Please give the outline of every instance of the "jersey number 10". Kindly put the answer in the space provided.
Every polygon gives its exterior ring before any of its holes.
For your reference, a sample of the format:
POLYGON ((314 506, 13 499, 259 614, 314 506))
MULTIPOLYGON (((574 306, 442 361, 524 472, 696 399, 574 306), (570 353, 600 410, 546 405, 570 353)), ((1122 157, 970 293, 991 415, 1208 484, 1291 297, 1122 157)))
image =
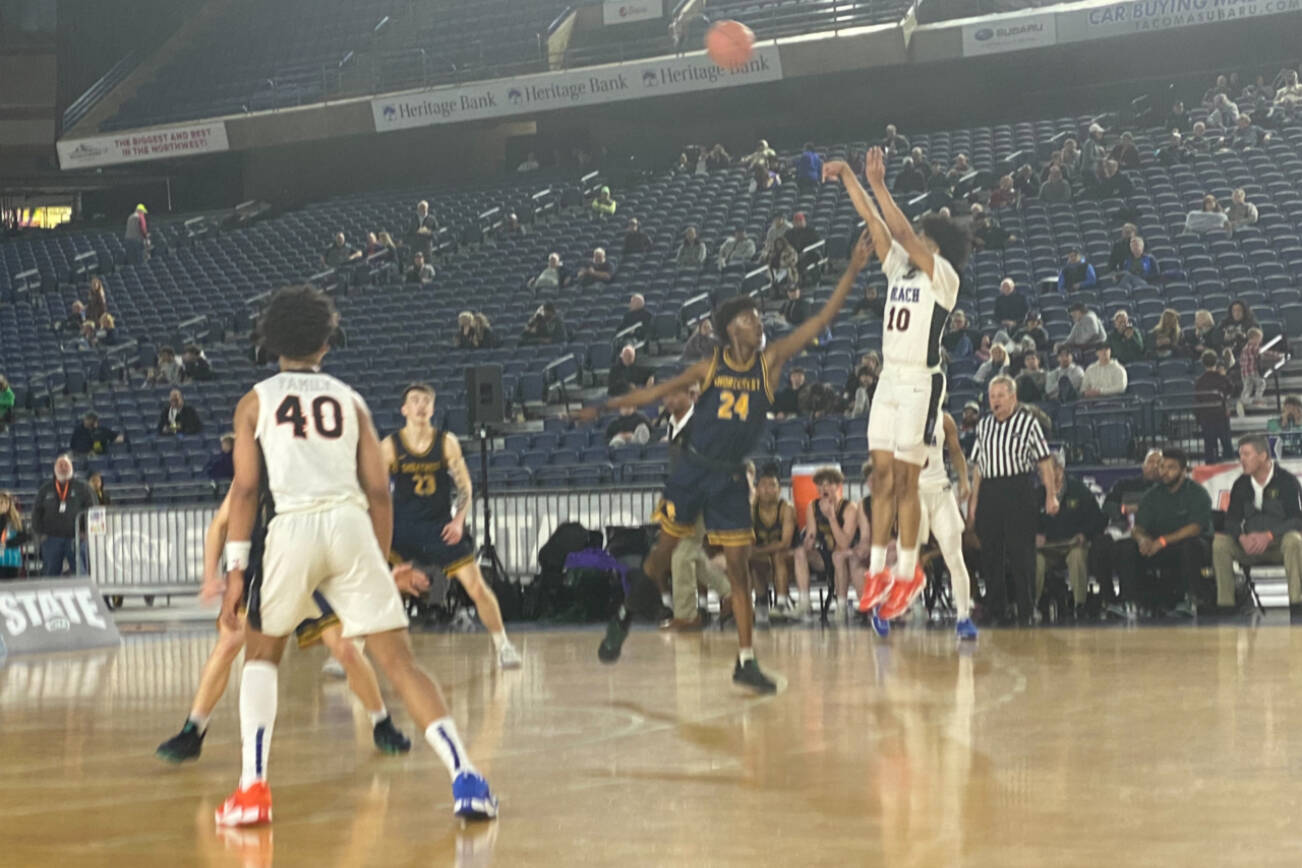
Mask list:
MULTIPOLYGON (((327 439, 337 439, 343 434, 343 415, 340 403, 332 396, 324 395, 314 399, 311 404, 311 413, 313 426, 320 437, 327 439)), ((300 397, 292 394, 285 397, 275 412, 275 419, 278 425, 291 425, 294 438, 305 439, 308 435, 308 420, 303 411, 300 397)))
POLYGON ((896 331, 907 331, 910 323, 911 315, 910 309, 905 307, 892 307, 890 313, 887 325, 887 330, 896 331))

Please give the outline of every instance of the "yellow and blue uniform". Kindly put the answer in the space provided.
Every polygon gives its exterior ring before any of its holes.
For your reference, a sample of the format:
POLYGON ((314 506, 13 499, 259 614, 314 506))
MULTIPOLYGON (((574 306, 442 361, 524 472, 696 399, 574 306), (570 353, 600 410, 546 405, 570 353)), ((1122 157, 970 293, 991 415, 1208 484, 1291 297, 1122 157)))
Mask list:
POLYGON ((697 518, 702 515, 710 544, 726 547, 748 546, 754 542, 749 487, 744 466, 745 458, 755 450, 765 430, 768 413, 773 403, 773 388, 763 353, 757 352, 748 367, 738 364, 727 349, 716 348, 695 408, 690 436, 669 476, 657 517, 664 532, 679 539, 690 536, 697 518))
POLYGON ((391 559, 435 566, 449 576, 475 560, 474 538, 465 531, 458 543, 449 545, 442 538, 443 529, 452 520, 454 483, 447 467, 444 445, 448 433, 435 429, 429 448, 419 454, 409 447, 401 430, 392 436, 396 459, 390 467, 394 509, 394 527, 391 550, 391 559))
MULTIPOLYGON (((752 524, 755 536, 755 545, 764 546, 775 544, 781 540, 783 528, 783 521, 787 513, 792 507, 784 500, 779 499, 772 523, 766 523, 762 516, 760 504, 756 502, 752 508, 753 516, 752 524)), ((789 547, 794 548, 799 545, 798 535, 794 534, 789 547)))

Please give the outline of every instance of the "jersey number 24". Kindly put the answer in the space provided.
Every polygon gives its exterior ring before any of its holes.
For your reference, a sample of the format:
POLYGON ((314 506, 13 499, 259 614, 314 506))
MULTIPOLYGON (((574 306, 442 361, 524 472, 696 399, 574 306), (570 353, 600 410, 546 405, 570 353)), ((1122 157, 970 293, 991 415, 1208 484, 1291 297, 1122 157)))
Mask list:
MULTIPOLYGON (((343 434, 343 416, 341 404, 332 396, 324 395, 314 399, 311 404, 311 420, 318 436, 327 439, 337 439, 343 434)), ((305 416, 300 396, 291 394, 283 399, 275 412, 275 419, 278 425, 291 425, 294 438, 305 439, 308 435, 308 418, 305 416)))

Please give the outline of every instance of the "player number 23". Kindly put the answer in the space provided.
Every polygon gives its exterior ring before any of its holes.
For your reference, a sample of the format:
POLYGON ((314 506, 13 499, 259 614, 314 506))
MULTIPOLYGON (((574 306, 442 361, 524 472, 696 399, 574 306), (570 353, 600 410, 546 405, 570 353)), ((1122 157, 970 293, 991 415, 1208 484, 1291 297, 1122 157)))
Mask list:
POLYGON ((431 496, 437 491, 437 477, 433 474, 426 474, 422 473, 413 475, 413 488, 415 496, 431 496))
POLYGON ((730 390, 721 390, 720 395, 720 402, 717 417, 723 420, 739 419, 743 421, 747 420, 749 413, 749 392, 743 392, 738 394, 730 390))

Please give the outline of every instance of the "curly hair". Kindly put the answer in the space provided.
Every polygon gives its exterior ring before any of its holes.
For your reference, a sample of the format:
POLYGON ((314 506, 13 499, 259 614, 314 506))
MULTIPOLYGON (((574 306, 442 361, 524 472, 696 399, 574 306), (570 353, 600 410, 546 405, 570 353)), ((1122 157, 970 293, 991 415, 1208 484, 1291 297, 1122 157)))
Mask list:
POLYGON ((734 319, 744 313, 752 311, 758 312, 759 308, 755 300, 749 296, 736 296, 721 303, 715 311, 713 317, 714 332, 722 342, 727 336, 727 328, 734 319))
POLYGON ((337 313, 333 302, 328 295, 311 285, 297 285, 282 288, 276 291, 259 319, 257 333, 262 346, 271 355, 293 359, 312 357, 326 346, 337 327, 337 313))
POLYGON ((936 243, 941 256, 949 262, 956 272, 962 272, 967 262, 971 248, 971 240, 967 231, 952 219, 935 214, 929 214, 920 220, 920 226, 925 235, 936 243))

